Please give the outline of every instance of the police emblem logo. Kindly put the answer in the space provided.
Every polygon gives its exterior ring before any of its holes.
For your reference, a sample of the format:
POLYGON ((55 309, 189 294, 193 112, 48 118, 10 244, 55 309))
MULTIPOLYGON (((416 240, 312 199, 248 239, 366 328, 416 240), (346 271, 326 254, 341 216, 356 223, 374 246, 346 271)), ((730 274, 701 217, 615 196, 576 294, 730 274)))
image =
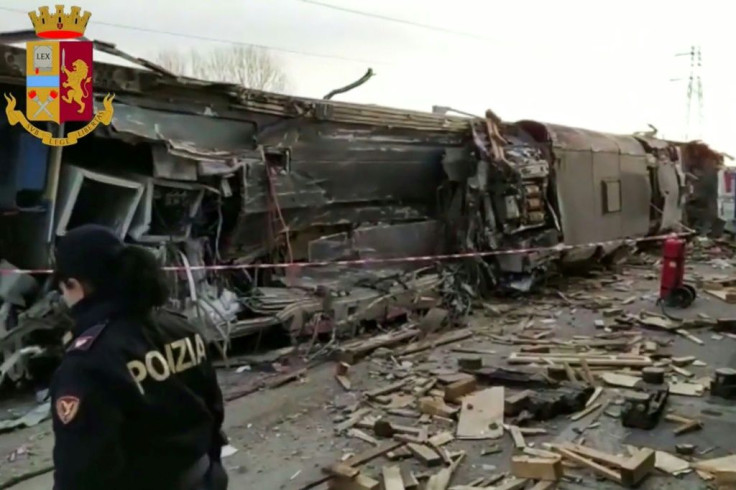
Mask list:
POLYGON ((91 12, 82 12, 80 7, 71 7, 70 13, 66 13, 63 5, 58 5, 53 13, 46 7, 40 7, 38 11, 28 12, 39 41, 27 42, 26 57, 26 83, 25 114, 15 107, 20 102, 13 94, 4 94, 7 102, 6 112, 10 125, 19 124, 31 134, 51 146, 67 146, 75 144, 80 138, 93 132, 99 124, 109 125, 112 121, 114 95, 107 94, 102 101, 103 109, 94 114, 93 71, 93 42, 76 39, 83 37, 91 12), (56 137, 49 131, 45 131, 33 125, 31 121, 62 125, 66 122, 87 123, 83 128, 70 132, 64 137, 56 137))
POLYGON ((65 425, 70 423, 76 416, 78 412, 80 404, 80 399, 73 396, 64 396, 57 399, 55 406, 58 418, 65 425))

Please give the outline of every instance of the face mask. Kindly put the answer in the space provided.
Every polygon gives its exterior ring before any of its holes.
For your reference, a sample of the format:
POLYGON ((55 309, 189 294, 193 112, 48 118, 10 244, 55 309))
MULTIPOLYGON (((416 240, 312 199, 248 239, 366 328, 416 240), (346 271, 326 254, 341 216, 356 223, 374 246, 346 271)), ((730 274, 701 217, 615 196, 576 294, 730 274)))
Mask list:
POLYGON ((62 299, 66 306, 70 308, 80 301, 83 296, 79 295, 78 288, 68 288, 63 283, 59 286, 62 294, 62 299))
POLYGON ((62 293, 62 300, 66 306, 70 308, 75 304, 79 301, 74 298, 70 298, 67 294, 62 293))

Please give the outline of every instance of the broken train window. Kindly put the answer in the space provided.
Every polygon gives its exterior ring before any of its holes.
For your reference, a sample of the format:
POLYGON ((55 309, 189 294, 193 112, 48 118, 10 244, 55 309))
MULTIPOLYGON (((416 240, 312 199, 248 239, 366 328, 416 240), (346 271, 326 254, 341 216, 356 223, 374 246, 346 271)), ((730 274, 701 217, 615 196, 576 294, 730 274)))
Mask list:
POLYGON ((289 149, 277 148, 266 148, 264 151, 264 156, 267 167, 272 175, 288 174, 291 170, 291 153, 289 149))
POLYGON ((621 211, 621 181, 617 179, 611 179, 602 181, 602 188, 603 210, 604 214, 619 212, 621 211))

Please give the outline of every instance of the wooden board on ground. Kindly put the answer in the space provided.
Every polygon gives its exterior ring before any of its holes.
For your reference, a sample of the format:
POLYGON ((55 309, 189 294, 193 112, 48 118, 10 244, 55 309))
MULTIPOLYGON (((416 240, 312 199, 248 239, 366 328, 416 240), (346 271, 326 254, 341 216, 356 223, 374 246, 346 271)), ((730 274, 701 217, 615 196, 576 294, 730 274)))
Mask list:
POLYGON ((403 483, 405 490, 417 490, 419 487, 419 483, 416 477, 409 467, 401 466, 401 472, 403 483))
POLYGON ((457 427, 456 435, 458 439, 495 439, 503 436, 504 398, 504 387, 492 387, 466 396, 463 400, 462 407, 457 427))
POLYGON ((606 372, 600 374, 601 379, 607 384, 613 386, 620 387, 633 388, 641 379, 637 377, 633 376, 626 375, 606 372))
POLYGON ((527 456, 512 456, 511 472, 515 477, 524 478, 535 480, 556 481, 561 479, 563 475, 562 459, 558 456, 552 459, 531 457, 527 456))
POLYGON ((422 461, 426 465, 430 467, 436 466, 442 463, 442 457, 434 450, 422 444, 410 443, 406 445, 418 460, 422 461))
POLYGON ((656 451, 655 460, 655 467, 659 470, 674 476, 690 471, 690 463, 687 461, 664 451, 656 451))
POLYGON ((338 477, 331 480, 328 487, 332 490, 380 490, 380 482, 362 474, 358 474, 356 478, 352 479, 348 479, 343 477, 338 477))
POLYGON ((406 490, 404 485, 400 467, 396 465, 386 466, 382 467, 383 485, 383 490, 406 490))
POLYGON ((736 470, 736 454, 723 457, 701 461, 691 464, 693 468, 711 473, 715 473, 736 470))
POLYGON ((637 486, 655 467, 655 451, 647 448, 639 450, 638 454, 626 460, 621 467, 621 477, 623 485, 629 487, 637 486))
POLYGON ((732 304, 736 303, 736 289, 732 288, 722 289, 718 290, 710 289, 706 289, 706 292, 711 295, 727 303, 732 304))
POLYGON ((407 330, 379 335, 370 339, 352 342, 343 346, 338 349, 338 359, 345 362, 352 363, 381 347, 389 348, 408 340, 418 335, 421 331, 415 328, 407 330))
POLYGON ((671 395, 689 396, 698 397, 702 396, 704 393, 705 387, 699 384, 689 383, 682 382, 678 383, 669 382, 669 386, 671 395))
POLYGON ((437 347, 443 345, 463 340, 472 336, 473 332, 467 329, 449 332, 434 339, 428 339, 410 344, 404 349, 400 351, 399 355, 403 356, 412 354, 437 347))

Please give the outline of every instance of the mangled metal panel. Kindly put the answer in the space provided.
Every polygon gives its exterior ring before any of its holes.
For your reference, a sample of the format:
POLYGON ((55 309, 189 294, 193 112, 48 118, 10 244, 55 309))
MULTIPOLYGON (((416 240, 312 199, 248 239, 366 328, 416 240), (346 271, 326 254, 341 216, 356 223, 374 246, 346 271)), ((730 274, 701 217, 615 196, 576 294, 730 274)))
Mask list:
POLYGON ((650 234, 656 234, 675 229, 682 221, 686 188, 684 175, 681 169, 680 154, 676 147, 668 142, 644 136, 636 136, 643 146, 648 154, 648 161, 652 191, 652 208, 650 213, 651 221, 650 234))
POLYGON ((718 173, 724 163, 724 156, 708 147, 705 143, 698 141, 693 141, 686 143, 675 143, 680 150, 683 171, 686 175, 686 181, 689 188, 688 196, 685 206, 686 225, 702 233, 711 233, 718 234, 724 223, 718 219, 717 193, 718 189, 718 173))
MULTIPOLYGON (((423 222, 389 225, 367 226, 357 228, 353 233, 354 244, 359 253, 361 259, 392 259, 404 257, 414 257, 441 254, 445 252, 441 239, 442 235, 442 228, 440 222, 432 220, 423 222)), ((417 267, 413 263, 410 267, 417 267)))
POLYGON ((183 242, 189 238, 191 230, 191 224, 198 212, 204 195, 204 190, 202 186, 196 184, 182 183, 140 176, 130 178, 141 183, 145 188, 131 223, 129 234, 135 241, 146 243, 183 242))
MULTIPOLYGON (((179 111, 147 108, 126 103, 116 98, 114 102, 114 114, 111 126, 120 137, 129 136, 151 141, 165 141, 169 152, 173 155, 197 161, 206 160, 231 162, 231 172, 237 170, 240 156, 252 153, 255 147, 254 141, 255 123, 248 121, 237 121, 215 117, 205 114, 198 114, 183 110, 179 111)), ((95 110, 101 109, 101 101, 95 101, 95 110)))
POLYGON ((249 164, 245 174, 245 194, 243 209, 227 252, 228 256, 237 256, 266 246, 266 235, 256 236, 250 232, 253 228, 265 229, 277 222, 275 234, 285 228, 297 233, 310 227, 344 225, 351 223, 413 221, 426 219, 431 216, 436 203, 436 191, 443 179, 441 161, 444 150, 448 145, 462 146, 463 138, 453 134, 409 129, 363 126, 304 120, 301 124, 285 127, 282 133, 271 131, 266 139, 260 141, 265 149, 264 162, 249 164))
POLYGON ((56 214, 57 218, 56 231, 57 236, 63 236, 67 230, 85 224, 96 224, 110 227, 123 239, 126 235, 144 190, 144 185, 139 182, 85 169, 71 164, 62 165, 59 193, 56 205, 56 214))
POLYGON ((582 129, 526 121, 519 124, 526 126, 536 126, 535 137, 540 137, 538 129, 541 125, 545 132, 540 142, 551 143, 556 159, 555 168, 555 185, 565 245, 576 245, 646 235, 649 229, 649 215, 651 192, 644 148, 633 137, 604 134, 582 129))

